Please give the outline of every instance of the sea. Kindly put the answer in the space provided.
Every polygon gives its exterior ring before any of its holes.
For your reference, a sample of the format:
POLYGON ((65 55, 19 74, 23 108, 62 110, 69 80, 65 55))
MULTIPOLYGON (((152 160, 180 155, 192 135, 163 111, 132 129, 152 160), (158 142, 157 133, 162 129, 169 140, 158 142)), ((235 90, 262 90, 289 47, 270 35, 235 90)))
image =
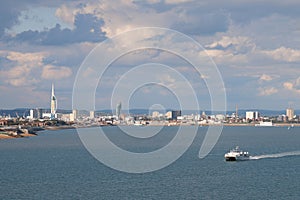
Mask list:
MULTIPOLYGON (((130 173, 119 171, 105 165, 90 154, 81 141, 76 129, 37 132, 39 136, 24 138, 0 140, 0 199, 109 199, 300 199, 300 127, 289 128, 285 127, 224 127, 221 135, 211 152, 205 158, 199 159, 199 151, 208 127, 199 127, 192 144, 182 156, 170 165, 156 171, 145 173, 130 173), (247 161, 235 162, 226 162, 223 155, 237 145, 251 154, 251 159, 247 161)), ((134 152, 147 152, 162 148, 177 134, 178 127, 165 127, 161 129, 158 136, 153 136, 149 139, 133 139, 129 137, 125 137, 121 128, 116 127, 102 127, 109 139, 121 148, 134 152)), ((143 127, 130 127, 133 131, 143 133, 143 127)), ((80 130, 85 131, 89 134, 90 128, 80 130)), ((101 140, 98 146, 101 150, 101 140)))

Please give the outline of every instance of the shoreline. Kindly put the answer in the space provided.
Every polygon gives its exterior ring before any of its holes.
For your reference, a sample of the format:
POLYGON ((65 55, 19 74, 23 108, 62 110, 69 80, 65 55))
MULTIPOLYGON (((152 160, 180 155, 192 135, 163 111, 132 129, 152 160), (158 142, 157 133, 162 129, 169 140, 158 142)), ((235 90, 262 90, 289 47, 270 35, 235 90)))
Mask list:
MULTIPOLYGON (((0 140, 5 139, 23 138, 26 137, 38 136, 37 132, 47 130, 53 131, 57 130, 72 129, 80 128, 84 128, 99 127, 94 125, 93 125, 91 126, 51 126, 40 128, 30 127, 34 131, 30 133, 30 132, 26 131, 24 132, 16 135, 10 134, 4 130, 2 133, 0 131, 0 140)), ((300 127, 300 123, 291 123, 293 124, 287 123, 275 123, 271 126, 261 126, 258 124, 253 124, 233 123, 225 123, 223 124, 202 124, 198 125, 186 124, 174 124, 170 125, 160 124, 150 125, 152 124, 144 125, 145 126, 196 126, 203 127, 214 126, 235 127, 288 127, 286 128, 295 127, 300 127)), ((136 127, 133 125, 124 125, 127 126, 131 126, 136 127)), ((30 128, 25 129, 29 131, 30 128)))
POLYGON ((37 134, 33 133, 24 133, 16 135, 14 135, 2 134, 4 133, 0 134, 0 140, 3 139, 11 139, 20 138, 24 138, 28 137, 37 136, 37 134))

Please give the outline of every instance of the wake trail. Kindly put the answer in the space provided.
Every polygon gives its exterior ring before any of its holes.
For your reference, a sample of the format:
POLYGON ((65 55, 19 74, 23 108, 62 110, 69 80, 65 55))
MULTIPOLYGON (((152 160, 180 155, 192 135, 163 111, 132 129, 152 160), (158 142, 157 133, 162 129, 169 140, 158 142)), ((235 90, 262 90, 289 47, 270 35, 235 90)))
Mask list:
POLYGON ((291 152, 287 152, 272 154, 259 155, 255 156, 250 156, 251 161, 252 160, 255 160, 269 158, 279 158, 289 156, 298 156, 300 155, 300 151, 293 151, 291 152))

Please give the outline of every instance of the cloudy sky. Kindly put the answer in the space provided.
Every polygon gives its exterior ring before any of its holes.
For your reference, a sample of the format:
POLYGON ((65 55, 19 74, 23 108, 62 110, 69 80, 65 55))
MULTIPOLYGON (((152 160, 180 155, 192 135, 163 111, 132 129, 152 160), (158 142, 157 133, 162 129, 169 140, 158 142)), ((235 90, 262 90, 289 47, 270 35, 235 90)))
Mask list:
MULTIPOLYGON (((72 109, 72 92, 76 75, 83 61, 93 48, 103 41, 128 31, 143 27, 160 27, 175 30, 189 36, 205 48, 205 54, 211 57, 217 66, 223 79, 226 91, 228 109, 234 109, 236 104, 241 108, 250 109, 270 109, 281 110, 290 106, 300 110, 300 3, 296 0, 275 1, 271 0, 263 1, 242 1, 234 0, 224 1, 220 0, 210 1, 177 0, 113 1, 109 0, 97 1, 75 0, 69 1, 11 0, 1 4, 0 11, 0 88, 1 100, 0 109, 22 107, 34 108, 38 107, 49 108, 50 102, 51 82, 55 84, 59 108, 72 109)), ((170 52, 154 49, 142 49, 122 56, 113 62, 99 83, 96 96, 96 109, 110 108, 113 89, 124 73, 138 65, 149 63, 161 63, 169 66, 181 73, 191 84, 197 96, 200 108, 204 110, 209 110, 210 98, 208 90, 205 84, 208 79, 214 80, 214 77, 196 73, 190 64, 170 52)), ((135 89, 130 100, 131 107, 148 108, 156 104, 162 104, 166 109, 179 106, 171 87, 182 87, 170 74, 153 72, 158 74, 166 85, 147 85, 135 89)), ((140 71, 139 78, 145 77, 152 72, 146 71, 140 71)), ((104 59, 105 54, 99 56, 99 60, 104 59)), ((117 97, 122 101, 122 97, 117 97)))

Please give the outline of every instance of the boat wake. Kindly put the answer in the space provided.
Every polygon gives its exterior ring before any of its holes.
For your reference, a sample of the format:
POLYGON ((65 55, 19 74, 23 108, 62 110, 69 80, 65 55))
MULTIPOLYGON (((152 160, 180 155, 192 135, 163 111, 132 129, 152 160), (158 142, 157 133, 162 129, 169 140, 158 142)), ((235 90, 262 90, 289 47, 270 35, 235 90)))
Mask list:
POLYGON ((259 155, 255 156, 250 156, 250 160, 255 160, 269 158, 279 158, 289 156, 298 156, 300 155, 300 151, 293 151, 291 152, 287 152, 272 154, 259 155))

